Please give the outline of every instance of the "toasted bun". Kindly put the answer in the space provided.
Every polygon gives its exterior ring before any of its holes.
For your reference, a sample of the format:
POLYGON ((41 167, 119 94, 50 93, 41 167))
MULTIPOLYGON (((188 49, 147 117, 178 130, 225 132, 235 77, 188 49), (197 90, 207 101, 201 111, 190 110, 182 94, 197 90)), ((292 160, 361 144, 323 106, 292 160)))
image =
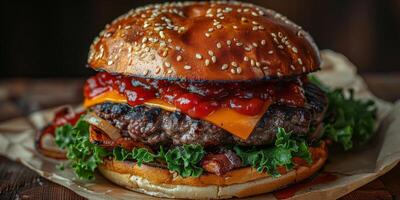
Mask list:
POLYGON ((285 17, 274 11, 247 3, 222 1, 220 2, 201 2, 167 3, 148 6, 132 10, 118 18, 105 28, 91 46, 88 61, 89 66, 96 70, 102 70, 112 73, 160 79, 203 81, 231 81, 280 79, 305 74, 319 69, 320 63, 319 52, 310 35, 285 17))
POLYGON ((159 197, 193 199, 219 199, 235 197, 243 197, 270 192, 305 179, 313 174, 321 168, 327 159, 327 149, 323 142, 320 147, 311 149, 314 161, 312 165, 308 167, 302 166, 288 172, 277 178, 270 177, 267 173, 258 173, 255 169, 250 167, 233 170, 223 176, 219 176, 212 174, 205 174, 196 178, 193 177, 183 178, 172 173, 166 169, 142 164, 141 168, 133 162, 123 162, 112 160, 105 160, 103 164, 99 166, 99 170, 106 178, 115 183, 131 190, 159 197))

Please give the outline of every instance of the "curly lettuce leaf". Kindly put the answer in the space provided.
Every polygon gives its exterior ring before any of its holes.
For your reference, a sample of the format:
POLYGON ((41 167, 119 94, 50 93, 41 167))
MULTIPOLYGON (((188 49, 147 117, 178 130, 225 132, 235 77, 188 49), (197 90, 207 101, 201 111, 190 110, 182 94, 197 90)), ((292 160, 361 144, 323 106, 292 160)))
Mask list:
POLYGON ((81 119, 73 126, 69 124, 56 128, 56 134, 55 141, 58 146, 62 149, 67 149, 67 157, 71 162, 71 166, 79 178, 89 180, 94 178, 94 172, 98 165, 102 163, 104 157, 105 157, 111 154, 104 149, 94 144, 89 141, 89 124, 81 119))
POLYGON ((205 153, 204 148, 200 145, 191 144, 189 145, 185 145, 173 148, 167 151, 163 157, 167 164, 168 169, 176 172, 183 177, 188 177, 190 176, 195 177, 199 177, 203 172, 203 168, 199 166, 200 160, 204 157, 205 153))
POLYGON ((346 150, 353 148, 354 144, 364 145, 373 135, 374 133, 374 124, 376 116, 376 108, 375 103, 371 100, 365 101, 354 99, 353 90, 345 91, 341 89, 337 89, 333 90, 323 84, 315 76, 310 76, 309 80, 318 86, 326 92, 328 99, 328 107, 323 122, 324 122, 323 137, 326 137, 339 144, 346 150))
POLYGON ((294 137, 291 133, 286 132, 283 128, 278 128, 276 136, 276 140, 274 146, 270 147, 258 148, 254 147, 249 149, 239 146, 235 146, 234 149, 235 153, 241 158, 243 166, 251 166, 257 169, 258 173, 259 172, 267 171, 267 173, 274 177, 279 177, 280 174, 277 167, 283 166, 289 170, 293 168, 294 164, 291 158, 299 157, 305 160, 310 164, 312 163, 311 154, 308 149, 306 142, 302 139, 294 137))
POLYGON ((122 148, 114 148, 113 153, 115 159, 120 160, 135 160, 139 166, 143 163, 147 163, 152 162, 157 159, 167 164, 167 168, 172 171, 177 172, 180 176, 185 177, 190 177, 188 176, 196 177, 200 176, 203 172, 203 170, 199 164, 201 160, 205 155, 205 151, 201 145, 189 144, 191 145, 185 145, 172 148, 165 152, 162 146, 156 155, 143 148, 135 148, 130 152, 122 148))

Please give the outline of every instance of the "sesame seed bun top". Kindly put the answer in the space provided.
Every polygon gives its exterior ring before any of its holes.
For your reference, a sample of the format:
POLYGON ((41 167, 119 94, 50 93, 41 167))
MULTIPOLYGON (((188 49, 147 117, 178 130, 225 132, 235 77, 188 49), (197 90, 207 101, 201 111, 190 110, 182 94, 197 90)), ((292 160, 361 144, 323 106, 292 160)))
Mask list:
POLYGON ((263 80, 279 79, 306 74, 318 70, 320 65, 320 59, 318 49, 309 34, 280 14, 274 11, 246 3, 238 2, 199 2, 169 3, 152 5, 132 10, 118 18, 105 28, 95 40, 91 46, 88 61, 89 66, 96 70, 102 70, 113 73, 134 76, 161 79, 173 79, 197 81, 222 81, 263 80))

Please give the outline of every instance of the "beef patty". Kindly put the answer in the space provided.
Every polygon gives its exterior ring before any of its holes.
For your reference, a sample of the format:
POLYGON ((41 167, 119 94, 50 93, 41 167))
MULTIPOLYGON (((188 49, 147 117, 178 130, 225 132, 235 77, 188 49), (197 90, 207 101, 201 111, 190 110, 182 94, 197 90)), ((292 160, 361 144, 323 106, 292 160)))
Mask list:
POLYGON ((304 86, 306 99, 306 103, 304 107, 290 107, 283 105, 271 105, 247 140, 242 139, 233 135, 221 128, 201 119, 195 119, 181 112, 171 112, 154 107, 149 107, 142 105, 132 107, 126 104, 111 103, 107 102, 93 106, 91 110, 95 112, 98 116, 106 120, 116 127, 120 129, 123 136, 132 138, 136 141, 140 141, 151 146, 156 146, 161 144, 168 145, 195 144, 200 144, 206 146, 214 146, 230 144, 249 145, 265 145, 270 144, 274 141, 277 128, 280 127, 295 134, 304 136, 308 133, 310 126, 315 126, 321 123, 325 111, 327 106, 327 99, 323 91, 315 85, 309 83, 304 86))

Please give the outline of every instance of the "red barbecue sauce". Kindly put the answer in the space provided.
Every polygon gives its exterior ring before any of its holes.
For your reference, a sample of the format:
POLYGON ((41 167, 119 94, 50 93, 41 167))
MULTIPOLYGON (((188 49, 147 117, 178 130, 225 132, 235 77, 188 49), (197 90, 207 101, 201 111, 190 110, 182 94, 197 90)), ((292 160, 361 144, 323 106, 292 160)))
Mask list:
POLYGON ((41 153, 46 156, 57 159, 66 159, 66 157, 65 152, 63 152, 51 149, 47 149, 42 145, 44 145, 44 141, 43 140, 45 135, 51 135, 55 138, 55 134, 56 128, 64 125, 67 124, 75 125, 78 120, 83 113, 83 112, 76 113, 73 111, 65 107, 61 109, 56 112, 54 117, 52 123, 37 133, 36 137, 35 142, 36 147, 40 153, 41 153))
POLYGON ((305 99, 300 80, 281 82, 265 82, 261 81, 255 82, 212 83, 196 83, 148 79, 115 75, 104 72, 100 72, 86 81, 84 88, 84 96, 89 99, 93 98, 105 92, 114 90, 127 97, 129 105, 134 106, 142 104, 147 100, 159 98, 173 105, 183 112, 193 117, 199 118, 208 116, 211 113, 220 108, 230 108, 242 114, 253 116, 259 114, 264 106, 265 100, 272 100, 278 103, 291 106, 300 107, 304 106, 305 99))
POLYGON ((299 191, 303 189, 311 187, 316 185, 321 184, 332 182, 336 180, 337 176, 333 174, 329 173, 322 173, 313 178, 297 184, 295 184, 284 189, 274 192, 273 194, 276 198, 280 200, 283 199, 287 199, 292 197, 299 191))
POLYGON ((52 121, 52 123, 43 130, 42 130, 40 135, 50 134, 53 135, 55 134, 55 129, 58 127, 68 124, 75 125, 78 120, 79 120, 81 116, 84 112, 83 111, 81 112, 76 113, 68 108, 66 107, 64 107, 57 111, 56 112, 52 121))

